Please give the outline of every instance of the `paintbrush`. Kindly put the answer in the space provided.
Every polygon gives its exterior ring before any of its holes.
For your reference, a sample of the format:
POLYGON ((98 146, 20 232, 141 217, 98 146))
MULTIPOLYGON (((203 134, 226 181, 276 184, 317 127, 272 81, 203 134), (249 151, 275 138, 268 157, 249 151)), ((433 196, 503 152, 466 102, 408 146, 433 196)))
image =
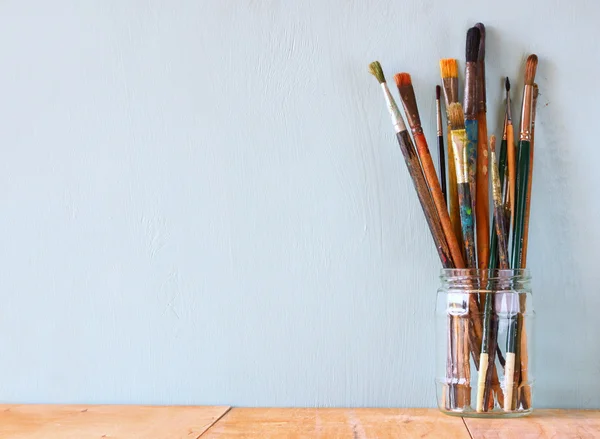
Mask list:
MULTIPOLYGON (((494 295, 489 285, 485 300, 482 343, 480 359, 480 372, 478 378, 477 412, 487 411, 487 405, 483 402, 489 400, 490 391, 492 380, 492 370, 494 369, 496 345, 495 331, 497 331, 497 323, 496 318, 492 310, 494 299, 494 295)), ((492 187, 494 210, 494 218, 495 234, 497 238, 497 245, 499 257, 499 269, 504 270, 509 268, 508 259, 506 228, 505 223, 507 219, 505 215, 502 200, 502 185, 499 168, 496 156, 496 138, 492 135, 490 139, 490 151, 492 182, 492 187)))
MULTIPOLYGON (((448 177, 448 203, 450 216, 454 231, 460 246, 462 247, 462 237, 457 188, 456 187, 456 175, 453 152, 451 145, 451 128, 448 121, 447 129, 448 177)), ((443 88, 446 112, 447 113, 450 104, 458 102, 458 64, 456 59, 448 58, 439 61, 443 88)))
MULTIPOLYGON (((513 235, 511 259, 511 265, 513 269, 521 269, 526 200, 529 176, 531 129, 532 117, 534 82, 538 62, 537 55, 531 55, 527 58, 525 73, 525 82, 521 115, 518 155, 517 159, 516 192, 513 235)), ((505 372, 505 393, 504 409, 508 411, 513 410, 513 399, 514 383, 520 381, 515 375, 515 361, 519 338, 518 317, 513 315, 507 329, 507 350, 505 372)))
POLYGON ((447 188, 446 181, 446 167, 445 160, 444 137, 442 125, 442 118, 440 97, 441 95, 441 88, 438 84, 436 87, 436 103, 437 129, 438 151, 439 177, 441 185, 441 188, 446 204, 448 204, 447 188))
POLYGON ((470 188, 470 192, 473 212, 475 211, 476 199, 477 146, 478 138, 477 109, 477 61, 479 52, 480 34, 480 30, 476 27, 472 27, 467 31, 466 46, 465 84, 464 99, 464 104, 465 128, 467 136, 467 159, 468 181, 470 188))
POLYGON ((508 76, 505 81, 506 97, 506 113, 507 117, 506 128, 508 168, 507 170, 508 180, 507 178, 508 191, 506 195, 506 200, 508 204, 510 213, 510 219, 508 224, 509 230, 513 219, 514 211, 516 180, 516 157, 514 133, 512 118, 510 91, 511 86, 508 76))
MULTIPOLYGON (((530 213, 533 167, 536 111, 539 91, 537 84, 534 83, 533 88, 531 128, 530 155, 530 161, 524 223, 524 232, 521 268, 526 268, 526 263, 528 243, 529 219, 530 213)), ((519 351, 520 363, 520 387, 522 388, 521 401, 524 409, 531 407, 531 389, 528 384, 528 358, 527 337, 522 316, 518 321, 520 337, 520 347, 519 351)), ((522 309, 525 307, 525 299, 520 297, 521 301, 520 305, 522 309)))
MULTIPOLYGON (((455 263, 451 256, 448 244, 440 223, 438 215, 420 164, 418 156, 397 105, 391 94, 379 62, 375 61, 369 65, 369 70, 381 85, 388 110, 390 114, 400 148, 409 172, 441 261, 444 268, 455 268, 455 263)), ((448 392, 448 397, 446 401, 448 408, 457 408, 457 398, 458 390, 454 383, 453 377, 457 377, 462 359, 458 357, 456 345, 456 328, 459 319, 449 316, 449 353, 447 361, 448 392)))
POLYGON ((482 23, 478 23, 474 26, 480 30, 480 41, 478 50, 476 88, 477 98, 477 120, 478 132, 477 155, 476 188, 476 208, 475 212, 477 233, 476 237, 477 241, 478 263, 480 269, 487 269, 489 254, 489 239, 490 235, 489 224, 489 199, 488 176, 488 159, 486 105, 485 55, 485 27, 482 23))
POLYGON ((450 250, 453 261, 462 261, 462 252, 453 230, 449 215, 439 181, 436 174, 435 168, 421 124, 415 94, 410 75, 407 73, 399 73, 394 76, 405 112, 409 126, 410 126, 423 171, 425 177, 441 223, 443 232, 446 237, 450 250))

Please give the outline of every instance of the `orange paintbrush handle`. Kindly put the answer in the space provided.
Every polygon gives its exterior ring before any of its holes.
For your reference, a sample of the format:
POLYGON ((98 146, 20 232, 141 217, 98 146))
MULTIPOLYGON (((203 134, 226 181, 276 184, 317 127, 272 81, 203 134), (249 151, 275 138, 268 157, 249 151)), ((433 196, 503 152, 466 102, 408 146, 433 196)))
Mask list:
POLYGON ((451 128, 449 124, 447 127, 447 146, 448 158, 447 162, 448 168, 448 190, 449 212, 454 232, 461 249, 462 247, 462 233, 458 198, 457 183, 454 154, 452 146, 451 128))
POLYGON ((455 264, 456 268, 465 268, 465 263, 458 242, 454 233, 447 208, 436 172, 433 160, 430 153, 427 142, 423 133, 419 132, 413 135, 414 139, 425 177, 441 223, 443 232, 446 237, 452 258, 455 264))
POLYGON ((507 142, 508 186, 508 198, 510 210, 511 222, 514 214, 514 210, 516 189, 516 157, 514 133, 513 126, 512 124, 507 124, 507 142))
POLYGON ((482 111, 478 113, 478 144, 477 163, 476 186, 476 197, 477 201, 475 215, 476 221, 478 264, 480 269, 487 268, 489 256, 489 240, 490 236, 489 213, 488 161, 487 130, 486 113, 482 111))

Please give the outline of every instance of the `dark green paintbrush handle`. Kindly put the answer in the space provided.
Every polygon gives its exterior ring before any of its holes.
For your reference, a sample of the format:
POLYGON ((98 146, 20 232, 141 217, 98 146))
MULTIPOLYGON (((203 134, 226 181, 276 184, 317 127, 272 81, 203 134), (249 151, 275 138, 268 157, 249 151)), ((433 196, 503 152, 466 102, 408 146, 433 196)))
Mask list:
POLYGON ((512 268, 517 269, 521 268, 524 232, 524 226, 526 203, 529 172, 530 150, 530 141, 520 141, 517 162, 516 195, 514 226, 512 248, 512 268))
MULTIPOLYGON (((512 250, 512 269, 520 269, 522 260, 523 238, 526 203, 527 191, 529 172, 530 150, 530 142, 521 140, 519 144, 517 163, 516 196, 513 237, 512 250)), ((518 339, 517 320, 516 316, 511 316, 511 320, 508 327, 507 334, 507 352, 515 353, 518 339)))

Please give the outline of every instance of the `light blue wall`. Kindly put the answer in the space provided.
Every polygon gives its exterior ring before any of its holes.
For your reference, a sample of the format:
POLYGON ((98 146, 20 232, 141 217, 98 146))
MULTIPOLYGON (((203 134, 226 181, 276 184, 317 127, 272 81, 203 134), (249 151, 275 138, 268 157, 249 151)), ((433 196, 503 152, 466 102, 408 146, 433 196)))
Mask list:
MULTIPOLYGON (((439 81, 438 58, 463 57, 466 28, 480 20, 488 26, 489 129, 499 135, 502 76, 520 76, 526 54, 536 52, 540 58, 537 81, 540 87, 530 250, 538 315, 537 406, 600 407, 599 231, 600 148, 598 144, 598 23, 600 4, 594 1, 457 1, 455 10, 442 0, 370 1, 181 0, 177 1, 12 1, 0 3, 0 401, 14 402, 146 403, 332 406, 434 406, 433 308, 439 264, 375 80, 367 72, 368 62, 380 59, 388 76, 405 69, 413 75, 426 132, 434 134, 433 86, 439 81)), ((514 80, 517 97, 523 84, 514 80)))

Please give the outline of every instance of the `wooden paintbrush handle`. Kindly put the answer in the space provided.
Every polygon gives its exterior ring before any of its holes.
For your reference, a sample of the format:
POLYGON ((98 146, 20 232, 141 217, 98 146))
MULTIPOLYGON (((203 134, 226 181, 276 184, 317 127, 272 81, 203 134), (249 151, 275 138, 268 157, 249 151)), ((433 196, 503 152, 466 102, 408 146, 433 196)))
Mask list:
POLYGON ((460 248, 462 248, 462 232, 461 227, 459 206, 458 201, 457 182, 455 165, 454 152, 452 146, 451 129, 450 125, 447 126, 448 154, 448 188, 449 210, 450 217, 455 235, 457 239, 460 248))
MULTIPOLYGON (((521 400, 523 408, 527 409, 531 407, 531 389, 528 382, 528 347, 526 329, 524 321, 520 339, 520 383, 522 390, 521 400)), ((528 241, 529 222, 531 205, 532 182, 533 170, 534 148, 535 131, 532 126, 530 149, 530 157, 525 212, 523 242, 521 268, 526 268, 528 241)), ((522 310, 525 306, 525 300, 521 300, 522 310)))
POLYGON ((443 267, 448 268, 454 268, 454 264, 447 240, 440 223, 436 209, 430 194, 428 186, 411 139, 407 130, 397 133, 397 138, 409 172, 433 239, 443 267))
POLYGON ((439 216, 443 232, 446 237, 452 258, 456 268, 463 268, 465 265, 461 250, 453 230, 446 204, 442 193, 440 184, 436 174, 435 167, 423 132, 414 134, 414 137, 417 150, 425 178, 429 187, 432 198, 439 216))
POLYGON ((477 201, 476 206, 477 249, 478 255, 478 264, 480 269, 486 269, 488 265, 489 253, 490 226, 489 201, 489 177, 488 172, 489 168, 488 164, 487 125, 485 112, 478 112, 478 150, 477 154, 476 197, 477 201))

